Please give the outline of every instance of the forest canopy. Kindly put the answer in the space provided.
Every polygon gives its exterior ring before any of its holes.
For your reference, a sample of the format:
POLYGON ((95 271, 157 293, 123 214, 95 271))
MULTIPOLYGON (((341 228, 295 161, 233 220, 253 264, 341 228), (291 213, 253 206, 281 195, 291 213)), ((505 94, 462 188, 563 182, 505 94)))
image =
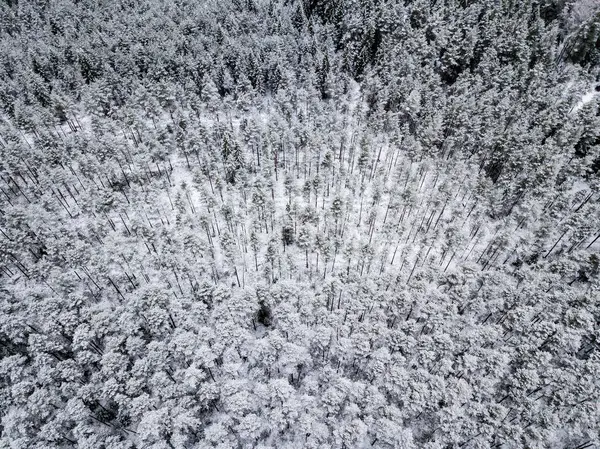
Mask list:
POLYGON ((438 449, 513 448, 600 449, 600 27, 600 4, 594 0, 6 0, 0 8, 0 448, 315 448, 438 449))

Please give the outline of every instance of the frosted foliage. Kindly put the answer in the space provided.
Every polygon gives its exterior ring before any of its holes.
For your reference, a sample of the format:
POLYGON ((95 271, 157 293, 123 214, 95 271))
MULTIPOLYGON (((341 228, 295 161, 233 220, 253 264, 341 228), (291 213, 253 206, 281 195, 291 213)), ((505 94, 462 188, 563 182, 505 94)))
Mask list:
POLYGON ((600 300, 600 10, 598 1, 374 0, 77 1, 38 2, 6 0, 0 12, 0 448, 235 449, 439 449, 600 448, 600 300))

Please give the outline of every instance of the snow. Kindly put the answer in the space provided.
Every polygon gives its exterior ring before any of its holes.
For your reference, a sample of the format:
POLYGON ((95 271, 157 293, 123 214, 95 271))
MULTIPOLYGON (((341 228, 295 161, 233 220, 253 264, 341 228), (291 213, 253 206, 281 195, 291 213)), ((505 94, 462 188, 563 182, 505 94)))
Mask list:
POLYGON ((594 89, 593 89, 583 94, 578 103, 571 109, 570 114, 574 114, 580 110, 586 105, 595 99, 600 93, 594 89))
MULTIPOLYGON (((592 366, 578 357, 580 342, 593 333, 596 313, 590 286, 595 288, 592 253, 600 244, 584 248, 596 235, 596 197, 576 217, 571 214, 596 185, 574 175, 558 189, 529 192, 507 217, 491 213, 518 182, 502 178, 495 186, 474 160, 439 157, 432 153, 420 134, 402 126, 405 118, 399 113, 385 127, 377 114, 365 115, 367 89, 350 80, 346 93, 323 103, 319 96, 282 109, 277 96, 258 102, 248 111, 201 112, 199 118, 183 104, 172 114, 164 112, 154 124, 141 113, 133 119, 146 144, 134 147, 137 143, 119 130, 111 143, 129 146, 133 160, 122 165, 125 175, 134 175, 152 156, 143 149, 183 115, 188 125, 160 166, 161 176, 144 177, 121 190, 94 186, 96 176, 122 181, 117 161, 107 157, 92 178, 81 173, 84 208, 66 196, 73 218, 60 208, 60 200, 30 206, 19 196, 17 206, 2 208, 2 229, 11 237, 0 239, 3 261, 13 250, 37 276, 25 279, 18 271, 3 277, 0 316, 10 325, 0 327, 0 344, 12 333, 19 338, 33 335, 28 348, 14 347, 56 371, 55 382, 36 383, 35 371, 22 391, 42 391, 59 411, 62 397, 40 387, 57 384, 71 354, 55 353, 52 360, 42 344, 69 345, 68 336, 83 329, 105 351, 100 368, 74 346, 74 365, 94 374, 80 377, 86 398, 108 385, 101 405, 113 410, 117 399, 125 417, 127 408, 140 410, 130 423, 138 431, 125 437, 141 448, 143 440, 166 441, 171 426, 191 436, 172 447, 196 447, 196 437, 222 446, 343 447, 336 435, 348 436, 346 447, 425 447, 425 438, 440 439, 473 423, 462 407, 490 407, 499 409, 488 417, 496 428, 544 423, 549 402, 542 395, 524 403, 538 384, 546 388, 559 376, 573 374, 563 367, 592 366), (200 158, 216 165, 210 176, 214 193, 194 154, 188 164, 183 152, 203 138, 197 135, 199 125, 211 131, 221 122, 241 146, 250 188, 224 180, 223 151, 218 135, 202 147, 200 158), (35 246, 12 242, 12 236, 23 235, 21 216, 36 230, 53 227, 59 232, 44 232, 54 252, 40 262, 33 259, 35 246), (244 119, 251 119, 266 137, 259 167, 239 131, 244 119), (81 293, 88 278, 98 281, 99 302, 89 303, 81 293), (297 230, 296 243, 283 246, 282 232, 290 219, 297 230), (521 347, 529 348, 542 366, 523 367, 521 347), (259 181, 268 205, 263 219, 251 196, 260 193, 259 181), (412 139, 415 149, 411 158, 398 140, 400 130, 412 139), (325 237, 324 245, 341 244, 326 260, 326 248, 317 247, 315 234, 325 237), (310 141, 303 149, 296 166, 292 152, 305 133, 310 141), (369 142, 366 167, 358 165, 361 139, 369 142), (286 175, 292 178, 291 203, 298 206, 298 214, 286 210, 288 199, 286 175), (275 173, 273 153, 281 141, 286 146, 275 173), (309 250, 298 244, 298 233, 310 234, 309 250), (343 202, 341 217, 331 213, 334 198, 343 202), (517 407, 531 408, 530 423, 518 415, 517 407), (331 169, 320 165, 329 150, 333 154, 331 169), (97 209, 102 196, 114 197, 113 203, 97 209), (510 406, 514 417, 494 422, 510 406), (316 214, 316 223, 300 218, 301 212, 316 214), (143 387, 148 401, 131 400, 143 387), (252 230, 258 235, 256 247, 247 243, 252 230), (509 263, 539 255, 538 262, 509 263), (310 422, 322 425, 323 441, 317 442, 318 428, 310 422), (227 206, 235 216, 226 222, 223 211, 227 206), (554 328, 561 331, 555 340, 546 340, 554 328), (573 253, 565 249, 585 237, 573 253), (306 433, 293 426, 306 420, 306 433), (43 326, 43 332, 31 334, 31 326, 43 326), (102 236, 96 243, 87 228, 102 236), (208 232, 203 228, 203 218, 210 223, 208 232), (110 360, 127 360, 111 367, 110 360), (344 140, 343 158, 337 158, 344 140)), ((79 134, 93 141, 95 127, 117 125, 105 116, 92 120, 80 107, 72 114, 83 129, 63 129, 65 135, 79 134)), ((0 445, 17 434, 27 397, 15 407, 9 399, 2 425, 10 431, 0 435, 0 445)), ((19 393, 12 379, 22 375, 0 359, 0 394, 2 401, 19 393)), ((424 90, 407 90, 410 110, 420 109, 422 121, 427 123, 431 96, 424 90)), ((579 401, 580 393, 595 385, 591 377, 568 386, 560 396, 579 401)), ((39 172, 58 183, 76 183, 66 168, 52 166, 39 172)), ((455 443, 431 446, 485 447, 491 440, 467 435, 455 437, 455 443)), ((573 115, 598 97, 590 90, 574 100, 573 115)), ((561 154, 553 156, 554 175, 569 162, 561 154)), ((563 96, 582 91, 582 81, 570 81, 563 96)), ((584 402, 568 406, 574 414, 583 414, 584 402)), ((75 156, 71 165, 75 172, 82 170, 75 156)), ((563 446, 576 447, 572 437, 563 446)), ((31 146, 34 136, 22 135, 31 146)))

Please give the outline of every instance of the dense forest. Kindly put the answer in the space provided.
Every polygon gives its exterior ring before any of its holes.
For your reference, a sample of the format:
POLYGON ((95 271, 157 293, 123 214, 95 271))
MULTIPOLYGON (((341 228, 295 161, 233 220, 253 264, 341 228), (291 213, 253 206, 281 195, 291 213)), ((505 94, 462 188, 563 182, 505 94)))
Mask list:
POLYGON ((262 448, 482 449, 487 448, 600 448, 600 27, 600 2, 585 0, 5 0, 0 9, 0 448, 262 448))

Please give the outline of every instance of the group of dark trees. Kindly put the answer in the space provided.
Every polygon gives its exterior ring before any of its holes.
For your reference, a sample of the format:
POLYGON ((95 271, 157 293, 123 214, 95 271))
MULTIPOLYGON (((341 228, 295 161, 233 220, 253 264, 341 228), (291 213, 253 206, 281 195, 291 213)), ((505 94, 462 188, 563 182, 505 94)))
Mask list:
POLYGON ((600 111, 593 87, 600 81, 600 9, 594 0, 234 0, 172 1, 10 0, 0 8, 0 447, 165 448, 587 448, 600 447, 600 256, 600 111))

